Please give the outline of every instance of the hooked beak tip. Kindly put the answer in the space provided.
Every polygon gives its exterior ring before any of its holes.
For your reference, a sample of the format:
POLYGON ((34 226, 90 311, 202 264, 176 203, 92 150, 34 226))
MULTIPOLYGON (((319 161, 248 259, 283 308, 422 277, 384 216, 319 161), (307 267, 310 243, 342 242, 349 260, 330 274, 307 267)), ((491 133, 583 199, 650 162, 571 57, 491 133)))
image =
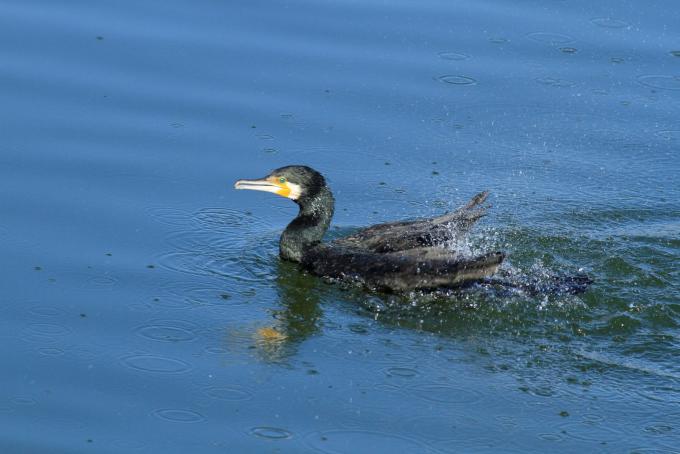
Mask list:
POLYGON ((234 183, 234 188, 238 190, 252 190, 270 192, 277 193, 282 188, 272 183, 266 179, 250 180, 239 180, 234 183))

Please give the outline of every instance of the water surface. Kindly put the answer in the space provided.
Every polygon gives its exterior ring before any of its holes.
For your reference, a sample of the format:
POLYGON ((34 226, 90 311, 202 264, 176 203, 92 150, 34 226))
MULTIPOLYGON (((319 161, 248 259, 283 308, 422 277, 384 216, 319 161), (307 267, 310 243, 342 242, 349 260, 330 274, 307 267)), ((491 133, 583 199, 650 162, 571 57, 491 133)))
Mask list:
POLYGON ((406 452, 678 452, 680 441, 680 272, 680 121, 680 8, 675 2, 401 1, 70 1, 4 0, 0 5, 0 280, 0 356, 4 369, 0 399, 0 447, 3 452, 376 452, 396 449, 406 452), (235 179, 264 176, 271 168, 294 163, 309 164, 326 174, 337 200, 334 236, 374 222, 436 214, 460 205, 480 189, 491 189, 493 209, 466 245, 473 251, 501 248, 510 254, 502 272, 507 278, 544 280, 552 273, 587 272, 596 282, 583 296, 472 289, 446 299, 392 298, 331 285, 278 260, 278 235, 297 211, 290 201, 265 194, 235 192, 235 179))

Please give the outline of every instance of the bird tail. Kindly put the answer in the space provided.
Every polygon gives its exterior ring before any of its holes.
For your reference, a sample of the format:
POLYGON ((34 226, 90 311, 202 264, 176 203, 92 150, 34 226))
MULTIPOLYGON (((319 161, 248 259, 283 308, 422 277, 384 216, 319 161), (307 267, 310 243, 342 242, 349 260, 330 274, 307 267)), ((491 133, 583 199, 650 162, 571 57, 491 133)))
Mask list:
POLYGON ((489 206, 483 206, 489 195, 489 191, 484 191, 477 194, 465 205, 456 210, 437 217, 432 220, 435 225, 438 225, 454 223, 461 227, 464 226, 468 229, 478 220, 485 215, 489 206))

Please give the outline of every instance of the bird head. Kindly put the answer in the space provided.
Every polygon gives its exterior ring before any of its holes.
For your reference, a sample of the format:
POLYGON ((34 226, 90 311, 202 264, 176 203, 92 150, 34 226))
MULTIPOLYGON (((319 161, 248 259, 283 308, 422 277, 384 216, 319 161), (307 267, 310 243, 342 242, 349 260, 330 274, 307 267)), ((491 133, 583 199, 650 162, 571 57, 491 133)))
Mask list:
POLYGON ((321 174, 308 166, 296 165, 278 168, 265 177, 260 179, 245 179, 239 180, 234 184, 235 189, 255 190, 269 192, 291 199, 297 202, 315 195, 319 190, 325 186, 325 180, 321 174))

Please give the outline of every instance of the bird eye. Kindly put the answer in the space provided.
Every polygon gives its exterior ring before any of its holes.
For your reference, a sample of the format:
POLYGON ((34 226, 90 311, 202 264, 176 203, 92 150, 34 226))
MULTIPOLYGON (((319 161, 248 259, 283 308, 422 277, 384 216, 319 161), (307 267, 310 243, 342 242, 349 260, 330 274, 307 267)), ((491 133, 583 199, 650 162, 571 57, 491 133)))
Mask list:
POLYGON ((282 184, 286 183, 286 178, 284 177, 280 177, 279 180, 280 183, 282 184))

